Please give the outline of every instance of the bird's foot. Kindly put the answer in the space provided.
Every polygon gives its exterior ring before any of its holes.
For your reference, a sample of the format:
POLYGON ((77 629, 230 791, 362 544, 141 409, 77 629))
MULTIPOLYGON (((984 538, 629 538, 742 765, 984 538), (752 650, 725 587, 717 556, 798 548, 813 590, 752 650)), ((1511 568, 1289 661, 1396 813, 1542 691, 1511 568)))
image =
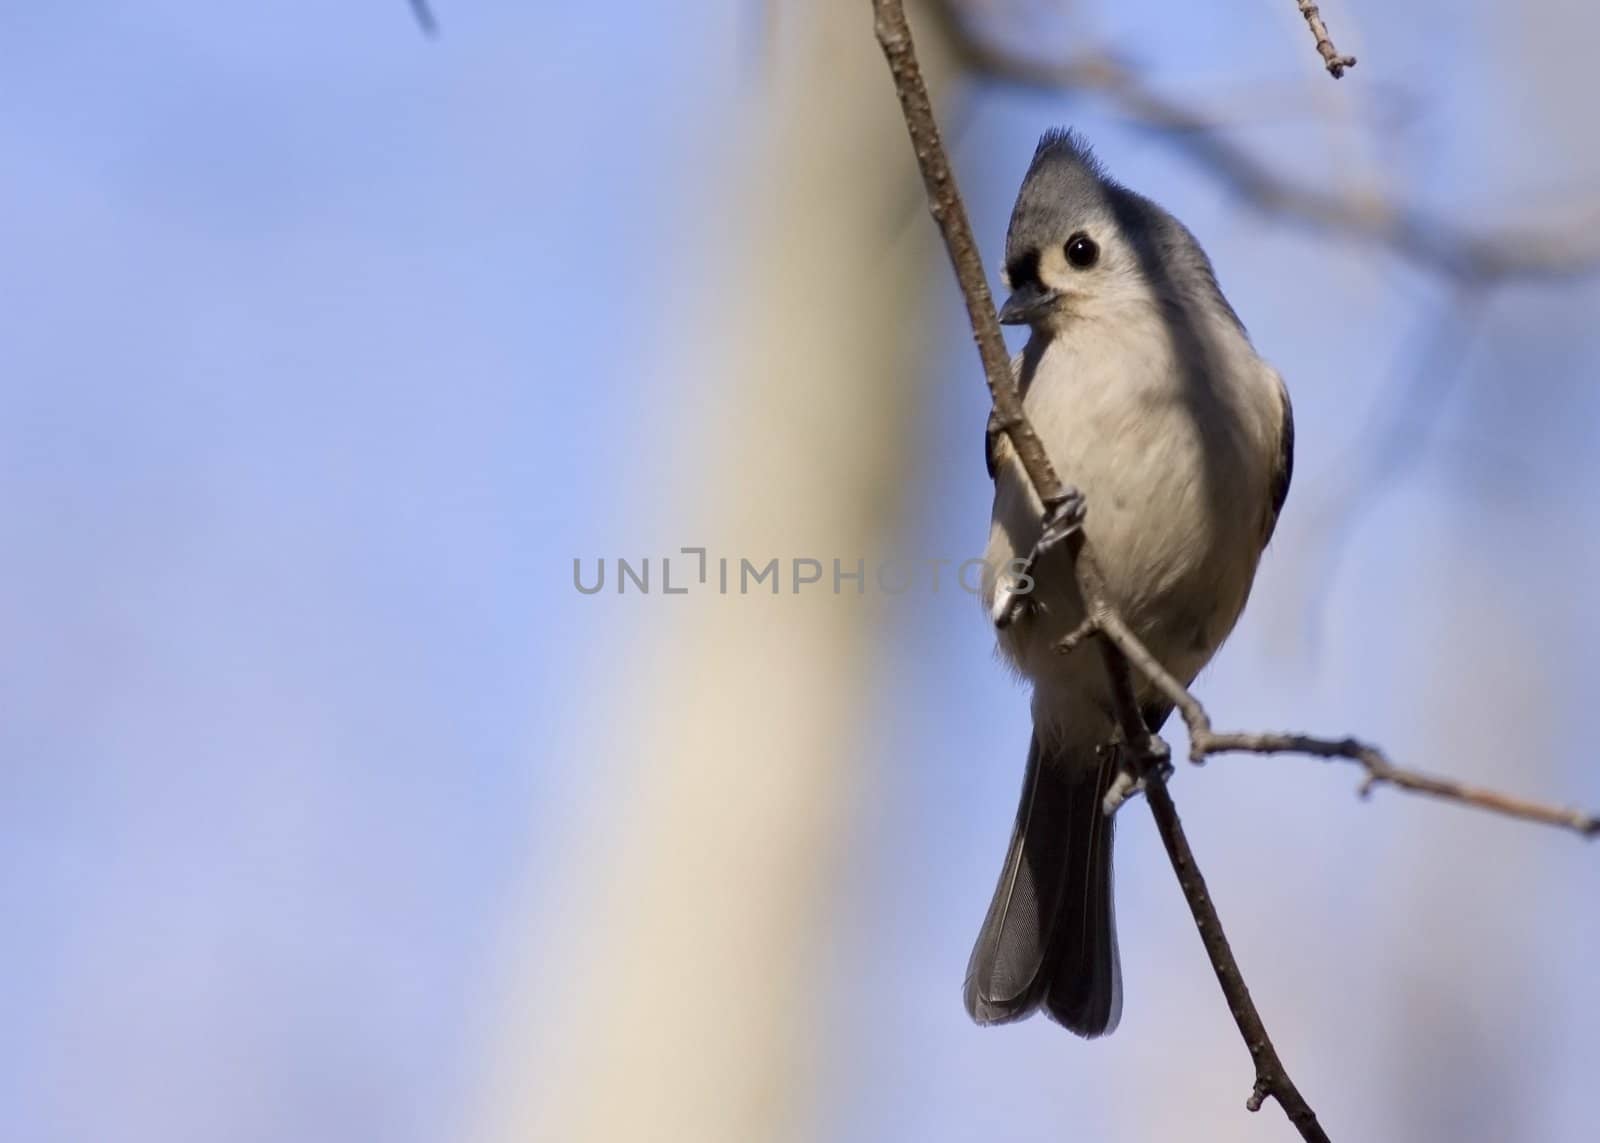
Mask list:
POLYGON ((1081 530, 1086 514, 1086 499, 1078 489, 1069 487, 1045 512, 1040 535, 1020 568, 1010 574, 997 588, 991 614, 992 621, 997 630, 1004 630, 1012 625, 1031 604, 1030 596, 1033 586, 1032 574, 1039 561, 1047 554, 1063 545, 1072 535, 1081 530))
MULTIPOLYGON (((1103 811, 1107 817, 1114 815, 1124 803, 1146 790, 1146 778, 1142 775, 1136 775, 1125 765, 1118 769, 1103 799, 1103 811)), ((1170 758, 1170 748, 1158 735, 1150 734, 1145 759, 1146 766, 1154 769, 1163 783, 1171 778, 1175 771, 1170 758)), ((1127 760, 1127 753, 1122 756, 1127 760)))
POLYGON ((1044 516, 1041 534, 1035 544, 1029 562, 1034 562, 1063 543, 1072 535, 1080 530, 1086 517, 1086 500, 1082 492, 1073 486, 1063 490, 1061 497, 1050 506, 1044 516))

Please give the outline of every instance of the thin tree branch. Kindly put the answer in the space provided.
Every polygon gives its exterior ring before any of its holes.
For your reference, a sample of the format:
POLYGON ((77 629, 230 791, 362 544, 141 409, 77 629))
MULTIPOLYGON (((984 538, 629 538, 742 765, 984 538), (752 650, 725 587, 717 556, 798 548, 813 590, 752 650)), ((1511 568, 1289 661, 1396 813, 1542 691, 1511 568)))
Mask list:
POLYGON ((1316 41, 1316 50, 1323 60, 1327 70, 1334 79, 1341 78, 1345 70, 1355 66, 1358 61, 1353 57, 1340 54, 1334 46, 1326 26, 1321 17, 1318 6, 1310 0, 1297 0, 1297 5, 1316 41))
MULTIPOLYGON (((876 34, 890 69, 928 194, 931 212, 941 231, 963 294, 1001 430, 1007 434, 1029 479, 1046 510, 1062 501, 1064 489, 1027 418, 1004 346, 983 266, 920 74, 901 0, 873 0, 876 34)), ((1128 662, 1120 648, 1103 639, 1100 644, 1125 744, 1145 778, 1152 812, 1228 1004, 1255 1064, 1256 1076, 1248 1106, 1256 1111, 1268 1095, 1276 1099, 1307 1143, 1327 1143, 1313 1111, 1288 1076, 1247 989, 1162 777, 1159 763, 1165 756, 1138 713, 1128 662)), ((1089 611, 1102 624, 1113 614, 1103 576, 1081 530, 1069 540, 1078 584, 1089 611)))
POLYGON ((1105 636, 1156 689, 1177 708, 1189 732, 1192 761, 1199 765, 1212 755, 1227 753, 1281 754, 1296 753, 1330 760, 1342 759, 1357 763, 1366 773, 1360 792, 1364 796, 1383 784, 1526 821, 1570 830, 1585 838, 1600 838, 1600 815, 1545 804, 1396 766, 1379 749, 1352 738, 1330 739, 1295 733, 1216 732, 1206 709, 1186 686, 1160 664, 1113 609, 1096 612, 1057 646, 1066 653, 1081 643, 1087 635, 1096 632, 1105 636))
POLYGON ((1030 423, 1023 413, 1021 398, 1002 337, 980 254, 942 142, 925 84, 922 80, 901 3, 874 2, 877 38, 886 56, 924 182, 930 210, 941 232, 959 282, 996 414, 995 426, 1006 433, 1031 484, 1047 509, 1063 500, 1065 490, 1030 423))
MULTIPOLYGON (((1134 744, 1135 769, 1142 777, 1150 809, 1232 1017, 1255 1066, 1255 1078, 1246 1108, 1258 1112, 1267 1097, 1273 1097, 1307 1143, 1331 1143, 1314 1111, 1288 1073, 1256 1007, 1221 924, 1221 920, 1188 841, 1166 783, 1163 767, 1167 757, 1166 746, 1151 734, 1138 709, 1128 663, 1162 667, 1133 634, 1117 611, 1102 598, 1090 607, 1090 620, 1102 634, 1114 629, 1126 636, 1124 642, 1109 638, 1100 640, 1101 653, 1110 679, 1117 718, 1126 743, 1134 744)), ((1063 640, 1063 646, 1080 637, 1081 626, 1063 640)))
POLYGON ((1256 1079, 1246 1105, 1251 1112, 1258 1111, 1268 1096, 1275 1098, 1305 1141, 1330 1141, 1312 1109, 1288 1075, 1263 1024, 1219 922, 1206 883, 1190 849, 1166 784, 1158 768, 1146 772, 1144 788, 1166 849, 1237 1026, 1256 1067, 1256 1079))
POLYGON ((1378 786, 1387 785, 1522 820, 1570 830, 1585 838, 1600 838, 1600 815, 1540 803, 1480 787, 1397 767, 1377 748, 1354 739, 1325 739, 1294 733, 1205 732, 1197 752, 1201 759, 1218 753, 1243 752, 1260 754, 1297 753, 1328 759, 1345 759, 1356 763, 1367 773, 1359 792, 1365 795, 1378 786))

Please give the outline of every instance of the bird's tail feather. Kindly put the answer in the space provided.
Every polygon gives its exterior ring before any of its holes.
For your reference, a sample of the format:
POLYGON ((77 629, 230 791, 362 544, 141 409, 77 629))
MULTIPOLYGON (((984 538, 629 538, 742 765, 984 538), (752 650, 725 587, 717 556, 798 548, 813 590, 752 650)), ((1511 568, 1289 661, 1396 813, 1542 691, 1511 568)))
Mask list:
POLYGON ((964 997, 969 1014, 980 1025, 1016 1021, 1043 1006, 1051 1017, 1079 1035, 1093 1038, 1113 1031, 1120 1017, 1121 987, 1112 898, 1112 819, 1102 811, 1103 797, 1116 768, 1113 759, 1097 761, 1072 754, 1073 748, 1044 748, 1036 733, 1031 745, 1014 833, 998 886, 969 962, 964 997))

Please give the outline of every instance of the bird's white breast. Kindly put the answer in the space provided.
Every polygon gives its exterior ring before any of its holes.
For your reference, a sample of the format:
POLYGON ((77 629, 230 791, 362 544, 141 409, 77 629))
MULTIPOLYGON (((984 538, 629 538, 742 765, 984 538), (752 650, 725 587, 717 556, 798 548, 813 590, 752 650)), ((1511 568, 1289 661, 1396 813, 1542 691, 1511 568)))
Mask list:
MULTIPOLYGON (((1167 667, 1186 681, 1199 671, 1230 631, 1247 597, 1259 555, 1281 415, 1276 376, 1230 322, 1175 337, 1153 308, 1118 320, 1075 322, 1043 342, 1040 333, 1016 362, 1026 389, 1025 408, 1062 480, 1080 489, 1087 499, 1086 533, 1125 617, 1167 667)), ((1064 702, 1084 686, 1083 667, 1093 656, 1061 657, 1053 645, 1082 620, 1082 606, 1062 556, 1037 568, 1033 612, 1001 635, 1002 652, 1036 684, 1036 711, 1058 690, 1064 702)), ((1038 533, 1041 508, 1009 448, 1002 449, 988 555, 991 568, 1028 553, 1038 533)))

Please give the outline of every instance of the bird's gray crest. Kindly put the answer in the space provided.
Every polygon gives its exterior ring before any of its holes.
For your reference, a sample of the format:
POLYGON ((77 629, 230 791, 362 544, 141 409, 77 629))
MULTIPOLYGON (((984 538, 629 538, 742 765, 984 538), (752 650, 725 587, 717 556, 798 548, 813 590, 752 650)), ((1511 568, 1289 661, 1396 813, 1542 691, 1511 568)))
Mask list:
POLYGON ((1016 201, 1007 235, 1007 262, 1033 250, 1065 240, 1071 227, 1089 216, 1100 213, 1110 197, 1124 190, 1111 179, 1083 136, 1069 127, 1047 130, 1039 142, 1016 201))
POLYGON ((1103 166, 1084 137, 1072 128, 1050 128, 1040 137, 1027 177, 1031 178, 1043 166, 1067 166, 1080 169, 1102 181, 1110 181, 1103 166))
POLYGON ((1012 280, 1037 275, 1038 251, 1066 241, 1074 231, 1109 224, 1131 250, 1139 273, 1157 294, 1171 299, 1198 292, 1219 307, 1243 331, 1243 327, 1219 288, 1209 258, 1186 227, 1155 202, 1127 188, 1110 176, 1083 136, 1069 127, 1047 130, 1039 142, 1017 198, 1006 237, 1006 266, 1012 280))

